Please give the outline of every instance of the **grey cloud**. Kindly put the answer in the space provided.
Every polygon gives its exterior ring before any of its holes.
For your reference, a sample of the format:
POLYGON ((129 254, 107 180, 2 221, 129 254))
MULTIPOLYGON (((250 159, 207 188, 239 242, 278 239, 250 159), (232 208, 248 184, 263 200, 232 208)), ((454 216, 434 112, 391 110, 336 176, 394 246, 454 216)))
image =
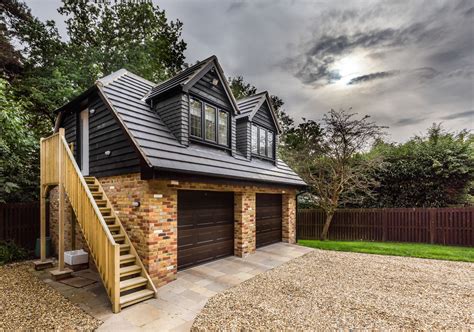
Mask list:
POLYGON ((357 48, 367 49, 376 48, 383 48, 388 49, 414 43, 429 42, 435 41, 444 31, 442 27, 429 28, 425 25, 421 23, 410 24, 407 28, 395 29, 389 28, 357 33, 352 35, 326 36, 303 54, 300 67, 294 75, 304 83, 309 84, 326 79, 327 82, 331 83, 330 71, 329 67, 336 61, 338 57, 351 52, 357 48))
POLYGON ((464 15, 467 16, 472 16, 474 13, 474 7, 473 7, 469 9, 464 12, 464 15))
POLYGON ((440 118, 444 120, 449 120, 465 118, 473 118, 474 116, 474 110, 467 110, 469 111, 460 112, 452 114, 447 115, 443 117, 440 118))
POLYGON ((404 126, 418 124, 423 122, 427 119, 423 117, 424 118, 409 117, 411 118, 404 118, 400 119, 396 122, 395 122, 393 126, 404 126))
POLYGON ((246 7, 248 4, 247 2, 241 1, 234 1, 236 2, 232 2, 227 9, 227 12, 237 11, 242 9, 246 7))
POLYGON ((395 75, 398 74, 398 71, 386 71, 382 72, 378 72, 360 76, 354 78, 349 81, 348 85, 353 85, 362 83, 374 80, 379 79, 390 77, 395 75))

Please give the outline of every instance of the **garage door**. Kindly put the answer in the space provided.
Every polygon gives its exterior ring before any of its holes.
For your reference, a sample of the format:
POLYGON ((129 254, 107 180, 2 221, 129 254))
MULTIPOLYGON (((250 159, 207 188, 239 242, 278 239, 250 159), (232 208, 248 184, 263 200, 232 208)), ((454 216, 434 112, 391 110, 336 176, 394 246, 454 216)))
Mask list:
POLYGON ((234 254, 234 213, 233 213, 234 201, 233 192, 187 191, 178 191, 178 269, 184 268, 209 261, 234 254))
POLYGON ((282 241, 282 196, 275 194, 256 194, 256 246, 258 247, 282 241))

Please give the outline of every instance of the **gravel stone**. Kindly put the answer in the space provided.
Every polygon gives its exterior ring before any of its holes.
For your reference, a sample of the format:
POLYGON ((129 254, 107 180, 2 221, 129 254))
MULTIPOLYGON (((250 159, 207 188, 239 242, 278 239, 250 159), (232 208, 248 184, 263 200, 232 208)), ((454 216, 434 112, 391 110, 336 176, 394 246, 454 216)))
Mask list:
POLYGON ((89 315, 65 298, 58 292, 43 282, 31 273, 31 263, 18 263, 0 266, 0 330, 77 330, 86 331, 95 330, 102 322, 89 315))
POLYGON ((211 330, 315 330, 342 329, 417 329, 426 330, 459 329, 474 330, 474 264, 470 263, 375 255, 319 250, 315 250, 217 295, 211 298, 193 323, 192 331, 211 330))

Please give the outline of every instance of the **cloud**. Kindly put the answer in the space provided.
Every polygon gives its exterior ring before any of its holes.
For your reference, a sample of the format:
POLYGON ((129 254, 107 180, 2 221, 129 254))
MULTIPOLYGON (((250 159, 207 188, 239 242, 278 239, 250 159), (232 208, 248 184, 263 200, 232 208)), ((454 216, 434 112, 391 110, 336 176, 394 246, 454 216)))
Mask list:
MULTIPOLYGON (((300 68, 293 74, 305 84, 316 83, 321 80, 331 84, 331 65, 338 59, 345 55, 349 54, 357 49, 362 49, 371 51, 377 49, 380 54, 380 49, 389 50, 398 47, 420 43, 431 43, 444 34, 444 27, 431 27, 426 24, 417 22, 406 27, 397 29, 393 28, 379 29, 375 29, 368 31, 355 33, 350 35, 324 36, 314 45, 307 50, 297 59, 287 59, 286 63, 300 68)), ((441 54, 440 57, 445 57, 447 54, 441 54)))
POLYGON ((424 117, 415 118, 417 117, 411 117, 409 118, 404 118, 400 119, 393 124, 393 126, 405 126, 417 124, 424 122, 427 119, 424 117))
POLYGON ((398 74, 398 71, 385 71, 383 72, 378 72, 360 76, 356 77, 352 79, 348 82, 348 85, 353 85, 363 83, 374 80, 379 79, 390 77, 395 75, 398 74))
POLYGON ((471 121, 474 117, 474 110, 469 110, 467 111, 460 112, 452 114, 451 114, 441 117, 441 119, 445 120, 449 120, 465 118, 471 118, 471 121))
POLYGON ((243 1, 235 1, 231 3, 227 9, 227 12, 238 11, 246 7, 247 7, 248 3, 243 1))

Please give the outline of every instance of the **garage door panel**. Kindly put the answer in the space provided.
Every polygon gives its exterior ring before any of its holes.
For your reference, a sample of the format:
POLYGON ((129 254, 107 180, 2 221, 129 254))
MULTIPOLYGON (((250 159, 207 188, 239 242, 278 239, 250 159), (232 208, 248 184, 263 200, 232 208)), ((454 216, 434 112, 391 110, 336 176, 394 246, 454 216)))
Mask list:
POLYGON ((281 195, 275 194, 256 194, 256 246, 259 247, 273 243, 280 242, 282 238, 282 200, 281 195))
POLYGON ((185 191, 178 191, 178 267, 179 269, 188 267, 222 257, 228 256, 233 254, 234 232, 233 193, 225 192, 185 191))

